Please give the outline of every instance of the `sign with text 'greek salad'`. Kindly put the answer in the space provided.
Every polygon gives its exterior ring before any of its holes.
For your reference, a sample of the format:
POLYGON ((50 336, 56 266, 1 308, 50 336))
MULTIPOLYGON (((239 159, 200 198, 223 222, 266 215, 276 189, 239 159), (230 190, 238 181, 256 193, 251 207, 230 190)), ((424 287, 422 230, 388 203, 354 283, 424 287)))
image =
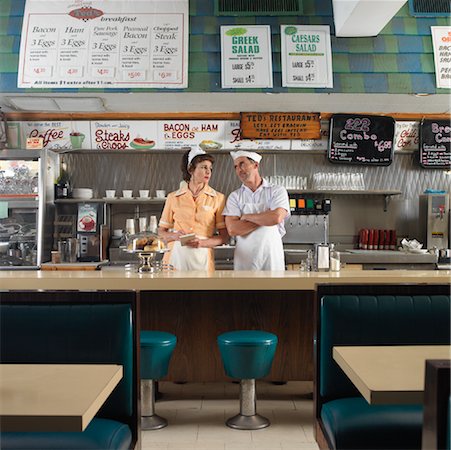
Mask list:
POLYGON ((422 167, 427 168, 451 169, 451 122, 448 120, 438 120, 424 119, 421 124, 420 129, 420 163, 422 167))
POLYGON ((436 80, 436 88, 451 88, 451 26, 431 26, 431 32, 433 44, 435 68, 436 80))
POLYGON ((27 0, 23 22, 18 77, 18 87, 31 88, 183 88, 188 86, 188 0, 111 0, 107 1, 95 0, 27 0))
POLYGON ((333 88, 332 57, 330 37, 330 26, 281 25, 282 79, 282 86, 287 87, 310 88, 333 88))
POLYGON ((266 25, 258 26, 252 26, 245 25, 241 26, 221 26, 221 64, 222 88, 273 88, 272 71, 271 40, 271 34, 270 27, 266 25))
POLYGON ((395 120, 391 117, 384 116, 336 114, 331 117, 330 134, 330 142, 328 152, 328 160, 335 163, 388 166, 392 163, 395 125, 395 120))
POLYGON ((243 138, 260 139, 320 139, 320 113, 298 113, 294 112, 286 113, 272 112, 268 113, 258 112, 243 112, 241 115, 241 135, 243 138))

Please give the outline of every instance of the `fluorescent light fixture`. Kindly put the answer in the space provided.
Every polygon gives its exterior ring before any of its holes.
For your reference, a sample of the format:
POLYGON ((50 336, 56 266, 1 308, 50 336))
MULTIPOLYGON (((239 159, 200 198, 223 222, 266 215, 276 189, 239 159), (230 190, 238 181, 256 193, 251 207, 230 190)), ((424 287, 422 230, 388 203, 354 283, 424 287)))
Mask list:
POLYGON ((76 112, 101 112, 106 110, 102 99, 98 97, 46 97, 24 96, 17 97, 8 97, 7 99, 11 106, 17 110, 28 111, 39 111, 76 112))

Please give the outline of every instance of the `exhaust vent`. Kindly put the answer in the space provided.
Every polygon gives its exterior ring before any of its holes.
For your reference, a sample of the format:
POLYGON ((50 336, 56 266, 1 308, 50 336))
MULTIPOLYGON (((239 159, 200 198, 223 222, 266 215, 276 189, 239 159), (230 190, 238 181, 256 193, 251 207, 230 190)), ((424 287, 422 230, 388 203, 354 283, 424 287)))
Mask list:
POLYGON ((215 0, 215 14, 219 16, 244 16, 267 15, 274 15, 278 16, 291 15, 297 15, 302 14, 303 10, 302 5, 302 0, 215 0))
POLYGON ((415 17, 448 17, 451 13, 451 0, 409 0, 409 6, 410 14, 415 17))

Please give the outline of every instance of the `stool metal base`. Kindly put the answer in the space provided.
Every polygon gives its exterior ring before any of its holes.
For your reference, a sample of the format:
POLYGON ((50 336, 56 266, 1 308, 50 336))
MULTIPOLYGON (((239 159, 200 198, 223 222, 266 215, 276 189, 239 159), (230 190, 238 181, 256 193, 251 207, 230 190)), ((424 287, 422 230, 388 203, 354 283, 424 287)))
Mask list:
POLYGON ((243 430, 255 430, 265 428, 269 426, 271 422, 267 418, 257 414, 250 416, 245 416, 241 414, 237 414, 236 416, 230 418, 226 421, 226 425, 231 428, 243 430))
POLYGON ((164 418, 155 414, 151 416, 142 416, 141 419, 141 426, 142 430, 155 430, 163 428, 167 426, 168 425, 168 421, 164 418))

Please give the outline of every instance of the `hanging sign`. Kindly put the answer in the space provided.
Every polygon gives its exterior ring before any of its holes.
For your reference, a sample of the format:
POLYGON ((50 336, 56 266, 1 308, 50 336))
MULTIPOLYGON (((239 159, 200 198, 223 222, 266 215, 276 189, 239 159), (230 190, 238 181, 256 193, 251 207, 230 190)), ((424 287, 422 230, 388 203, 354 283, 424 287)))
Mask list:
POLYGON ((394 151, 414 151, 418 150, 419 146, 419 122, 413 121, 396 121, 395 129, 394 144, 394 151))
POLYGON ((433 44, 435 68, 436 80, 436 88, 451 88, 451 26, 431 26, 431 32, 433 44))
POLYGON ((424 119, 421 124, 420 131, 420 163, 423 168, 435 168, 451 170, 451 124, 449 120, 438 120, 424 119))
POLYGON ((273 88, 272 71, 271 36, 270 26, 265 25, 259 26, 252 26, 245 25, 241 26, 221 26, 221 66, 222 88, 273 88))
POLYGON ((332 57, 330 35, 330 26, 281 25, 281 48, 282 70, 282 86, 287 87, 310 88, 333 88, 332 57))
POLYGON ((320 123, 320 113, 297 113, 293 112, 289 113, 271 112, 272 113, 250 112, 241 113, 241 135, 243 138, 258 139, 320 139, 321 130, 320 123))
POLYGON ((18 79, 18 87, 27 88, 187 88, 188 48, 188 0, 105 0, 27 0, 25 8, 21 39, 18 79))
POLYGON ((330 143, 328 153, 328 157, 329 161, 336 163, 389 166, 392 162, 395 121, 392 117, 383 116, 334 114, 331 119, 330 132, 330 143))

